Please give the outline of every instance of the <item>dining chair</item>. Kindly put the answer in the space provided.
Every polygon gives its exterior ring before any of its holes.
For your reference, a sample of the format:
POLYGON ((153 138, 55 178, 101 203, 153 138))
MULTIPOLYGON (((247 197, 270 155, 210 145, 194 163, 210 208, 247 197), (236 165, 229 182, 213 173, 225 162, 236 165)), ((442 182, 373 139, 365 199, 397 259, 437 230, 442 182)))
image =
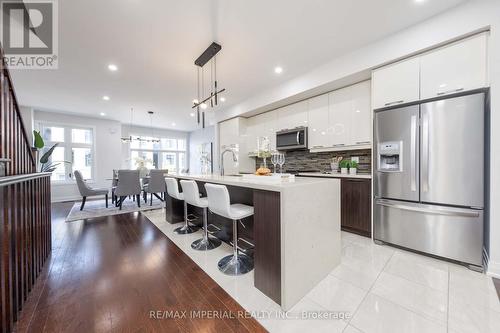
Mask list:
POLYGON ((128 196, 132 196, 137 199, 137 204, 140 209, 140 201, 141 188, 139 170, 118 170, 118 182, 117 186, 115 190, 115 194, 118 198, 115 204, 117 207, 118 205, 121 211, 123 202, 128 196))
POLYGON ((80 194, 82 197, 82 203, 80 209, 80 211, 82 211, 85 205, 87 197, 103 195, 105 195, 106 207, 107 209, 108 207, 108 191, 110 190, 103 188, 95 188, 95 189, 88 186, 88 185, 83 178, 81 172, 77 170, 75 170, 73 174, 74 174, 75 178, 80 194))
POLYGON ((115 203, 116 201, 116 199, 115 190, 118 183, 118 170, 114 169, 113 168, 112 186, 111 190, 112 192, 112 203, 115 203))
POLYGON ((152 206, 153 200, 153 195, 163 202, 163 198, 166 191, 165 175, 168 174, 168 170, 157 170, 155 169, 150 171, 150 175, 149 182, 143 188, 144 192, 150 194, 150 206, 152 206))

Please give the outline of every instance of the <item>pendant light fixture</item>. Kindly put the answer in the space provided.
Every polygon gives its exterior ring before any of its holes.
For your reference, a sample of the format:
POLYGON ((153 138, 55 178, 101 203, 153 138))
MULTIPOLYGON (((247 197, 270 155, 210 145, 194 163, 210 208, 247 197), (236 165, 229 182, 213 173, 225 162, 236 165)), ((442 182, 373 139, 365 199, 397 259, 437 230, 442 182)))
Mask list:
POLYGON ((196 108, 197 114, 197 121, 199 125, 201 123, 203 128, 205 128, 205 111, 209 106, 212 108, 218 106, 219 98, 221 93, 225 92, 225 88, 218 90, 217 71, 217 53, 223 48, 218 44, 213 42, 194 62, 197 67, 197 99, 193 100, 193 104, 192 109, 196 108), (209 96, 205 96, 205 65, 210 61, 210 71, 209 96))
POLYGON ((129 137, 122 137, 121 139, 122 143, 128 143, 132 142, 132 138, 131 133, 133 121, 133 108, 131 108, 130 115, 129 135, 129 137))
POLYGON ((145 140, 145 141, 155 143, 159 143, 160 141, 159 139, 155 139, 154 132, 153 123, 152 119, 154 112, 152 111, 148 111, 148 113, 150 117, 150 122, 151 134, 151 138, 149 140, 145 140))

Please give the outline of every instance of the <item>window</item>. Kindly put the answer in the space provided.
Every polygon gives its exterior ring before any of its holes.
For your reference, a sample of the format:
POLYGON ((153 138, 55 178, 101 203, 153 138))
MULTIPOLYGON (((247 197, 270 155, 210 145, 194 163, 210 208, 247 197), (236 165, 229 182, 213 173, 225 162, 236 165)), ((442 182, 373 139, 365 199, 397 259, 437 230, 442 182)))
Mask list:
POLYGON ((93 164, 94 150, 94 130, 91 128, 87 128, 72 126, 64 126, 40 123, 39 127, 42 136, 45 142, 45 147, 41 153, 42 155, 51 148, 54 144, 58 143, 49 161, 53 163, 59 163, 56 170, 52 173, 51 181, 56 182, 65 182, 72 181, 72 175, 75 170, 79 170, 82 174, 82 177, 87 180, 92 180, 94 176, 94 168, 93 164), (71 163, 64 163, 66 161, 71 163))
POLYGON ((149 169, 168 169, 168 171, 173 173, 185 171, 187 169, 186 156, 186 139, 156 138, 142 136, 141 137, 132 135, 133 140, 130 144, 130 167, 135 170, 138 166, 137 161, 138 158, 145 160, 145 166, 149 169), (160 142, 151 142, 151 140, 157 140, 160 142), (137 140, 139 137, 141 140, 137 140))

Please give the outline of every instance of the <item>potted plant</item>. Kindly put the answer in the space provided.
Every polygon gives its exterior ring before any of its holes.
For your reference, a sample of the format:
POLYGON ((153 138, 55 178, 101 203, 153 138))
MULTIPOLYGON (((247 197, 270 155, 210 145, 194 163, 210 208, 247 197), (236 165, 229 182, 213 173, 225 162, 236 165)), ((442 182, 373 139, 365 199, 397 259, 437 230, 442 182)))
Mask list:
POLYGON ((59 143, 56 143, 42 155, 42 156, 38 161, 38 152, 42 150, 45 146, 44 141, 39 131, 33 131, 34 137, 34 146, 36 149, 36 159, 39 164, 40 168, 40 172, 52 172, 62 163, 66 163, 71 164, 67 161, 50 161, 50 157, 59 143))
POLYGON ((358 166, 359 165, 358 162, 354 161, 352 161, 351 160, 350 165, 349 171, 350 175, 356 175, 358 166))
POLYGON ((339 166, 341 170, 341 174, 348 174, 348 170, 350 166, 350 161, 348 160, 342 160, 341 162, 340 160, 339 166))

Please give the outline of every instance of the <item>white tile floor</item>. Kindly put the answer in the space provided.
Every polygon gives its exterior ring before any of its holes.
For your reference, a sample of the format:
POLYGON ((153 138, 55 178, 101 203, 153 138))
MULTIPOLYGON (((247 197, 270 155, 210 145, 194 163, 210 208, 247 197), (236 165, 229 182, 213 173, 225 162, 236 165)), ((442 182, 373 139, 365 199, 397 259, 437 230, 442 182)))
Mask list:
POLYGON ((348 233, 342 232, 342 263, 322 281, 289 312, 289 318, 284 319, 280 307, 253 286, 253 272, 237 277, 231 277, 220 273, 217 267, 218 260, 232 251, 227 244, 209 252, 199 252, 191 249, 190 244, 201 236, 201 232, 189 235, 175 235, 172 230, 178 226, 166 223, 163 209, 144 213, 153 223, 191 258, 245 309, 252 312, 265 311, 265 315, 276 314, 282 317, 256 318, 269 332, 339 332, 350 333, 393 332, 397 333, 410 332, 446 332, 457 333, 480 332, 500 332, 500 304, 491 278, 453 264, 386 246, 375 245, 370 239, 348 233), (342 319, 299 319, 303 312, 339 312, 347 315, 342 319))

